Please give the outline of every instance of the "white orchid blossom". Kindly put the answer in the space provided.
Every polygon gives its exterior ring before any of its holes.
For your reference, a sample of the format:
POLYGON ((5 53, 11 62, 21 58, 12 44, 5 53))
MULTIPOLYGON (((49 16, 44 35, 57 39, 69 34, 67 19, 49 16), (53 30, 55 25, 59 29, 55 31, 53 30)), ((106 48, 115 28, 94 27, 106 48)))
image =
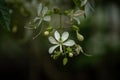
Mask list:
POLYGON ((62 37, 58 31, 55 31, 55 33, 54 33, 54 37, 51 36, 49 37, 49 40, 51 44, 54 44, 55 45, 49 48, 49 53, 51 54, 51 53, 53 53, 54 50, 58 47, 60 47, 60 52, 63 52, 63 48, 62 48, 63 46, 72 46, 75 45, 75 41, 74 40, 68 40, 69 34, 68 32, 63 32, 62 37), (54 38, 55 37, 55 38, 54 38))

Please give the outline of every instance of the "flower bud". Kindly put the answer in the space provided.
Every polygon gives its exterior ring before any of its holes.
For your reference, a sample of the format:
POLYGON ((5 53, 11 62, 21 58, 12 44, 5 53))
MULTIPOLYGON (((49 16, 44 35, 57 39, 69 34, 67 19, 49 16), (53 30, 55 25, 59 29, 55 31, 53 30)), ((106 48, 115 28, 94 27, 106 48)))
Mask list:
POLYGON ((53 29, 52 25, 51 27, 50 25, 47 29, 47 31, 51 32, 53 29))
POLYGON ((82 47, 80 45, 76 45, 76 49, 75 50, 77 54, 80 54, 81 51, 83 53, 82 47))
POLYGON ((49 34, 49 31, 45 31, 44 34, 46 36, 50 35, 49 34))
POLYGON ((72 26, 73 30, 78 31, 80 29, 75 25, 72 26))
POLYGON ((58 8, 53 8, 53 11, 55 14, 60 13, 60 9, 58 8))
POLYGON ((73 53, 69 53, 69 57, 73 57, 73 53))
POLYGON ((83 41, 84 39, 83 35, 82 35, 77 32, 77 37, 79 41, 83 41))

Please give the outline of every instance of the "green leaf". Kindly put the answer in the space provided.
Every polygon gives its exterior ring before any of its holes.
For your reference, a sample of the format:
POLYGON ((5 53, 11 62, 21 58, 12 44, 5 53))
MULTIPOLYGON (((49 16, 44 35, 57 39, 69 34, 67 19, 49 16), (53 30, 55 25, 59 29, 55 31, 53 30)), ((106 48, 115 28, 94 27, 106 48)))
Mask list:
POLYGON ((65 66, 67 64, 68 60, 69 59, 65 57, 63 60, 63 65, 65 66))
POLYGON ((0 0, 0 26, 1 26, 7 30, 10 30, 9 26, 10 24, 10 17, 9 10, 6 6, 5 0, 0 0))

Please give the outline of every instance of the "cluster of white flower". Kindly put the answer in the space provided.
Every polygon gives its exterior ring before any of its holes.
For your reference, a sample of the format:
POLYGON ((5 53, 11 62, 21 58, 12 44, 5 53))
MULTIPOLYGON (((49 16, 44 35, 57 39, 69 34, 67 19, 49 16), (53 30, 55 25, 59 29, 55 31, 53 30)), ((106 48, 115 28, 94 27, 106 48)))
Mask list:
MULTIPOLYGON (((74 21, 77 22, 77 25, 80 25, 80 18, 82 15, 83 17, 85 13, 84 10, 80 10, 72 11, 74 10, 69 11, 65 11, 63 14, 58 10, 60 9, 53 9, 52 11, 48 11, 48 8, 47 7, 43 7, 43 5, 41 4, 39 4, 37 14, 38 15, 34 18, 32 23, 30 23, 30 27, 29 28, 27 27, 29 29, 37 29, 42 23, 42 21, 49 22, 51 21, 51 16, 52 14, 56 14, 60 15, 60 27, 59 29, 55 29, 55 27, 53 30, 53 27, 49 27, 44 31, 44 35, 47 35, 48 37, 49 42, 54 45, 50 47, 48 51, 51 56, 54 59, 56 59, 61 56, 65 57, 63 59, 63 65, 66 65, 68 61, 68 57, 72 57, 81 53, 84 53, 82 47, 73 40, 69 39, 70 34, 68 33, 70 32, 64 31, 63 32, 61 21, 62 23, 61 19, 62 21, 61 17, 62 15, 67 14, 66 16, 68 16, 72 22, 72 25, 71 26, 73 27, 73 31, 74 29, 76 33, 76 37, 79 41, 83 41, 84 39, 84 37, 79 33, 79 29, 78 27, 74 25, 74 21), (51 35, 55 35, 54 36, 49 35, 50 33, 54 33, 51 35), (48 16, 48 12, 50 13, 48 16), (59 30, 60 29, 60 32, 59 30)), ((86 4, 87 0, 84 0, 82 4, 80 5, 82 6, 86 4)), ((40 33, 36 36, 35 35, 35 39, 39 34, 40 36, 40 34, 42 30, 42 29, 41 27, 40 33)))

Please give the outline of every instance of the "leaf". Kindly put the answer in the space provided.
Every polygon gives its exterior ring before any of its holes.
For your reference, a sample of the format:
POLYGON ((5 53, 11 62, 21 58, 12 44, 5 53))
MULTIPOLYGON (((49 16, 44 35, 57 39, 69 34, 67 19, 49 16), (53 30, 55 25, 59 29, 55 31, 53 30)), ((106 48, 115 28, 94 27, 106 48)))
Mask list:
POLYGON ((0 0, 0 26, 1 26, 7 30, 10 30, 9 26, 10 24, 10 17, 9 10, 6 6, 5 0, 0 0))
POLYGON ((69 59, 65 57, 63 60, 63 65, 65 66, 67 64, 68 60, 69 59))

